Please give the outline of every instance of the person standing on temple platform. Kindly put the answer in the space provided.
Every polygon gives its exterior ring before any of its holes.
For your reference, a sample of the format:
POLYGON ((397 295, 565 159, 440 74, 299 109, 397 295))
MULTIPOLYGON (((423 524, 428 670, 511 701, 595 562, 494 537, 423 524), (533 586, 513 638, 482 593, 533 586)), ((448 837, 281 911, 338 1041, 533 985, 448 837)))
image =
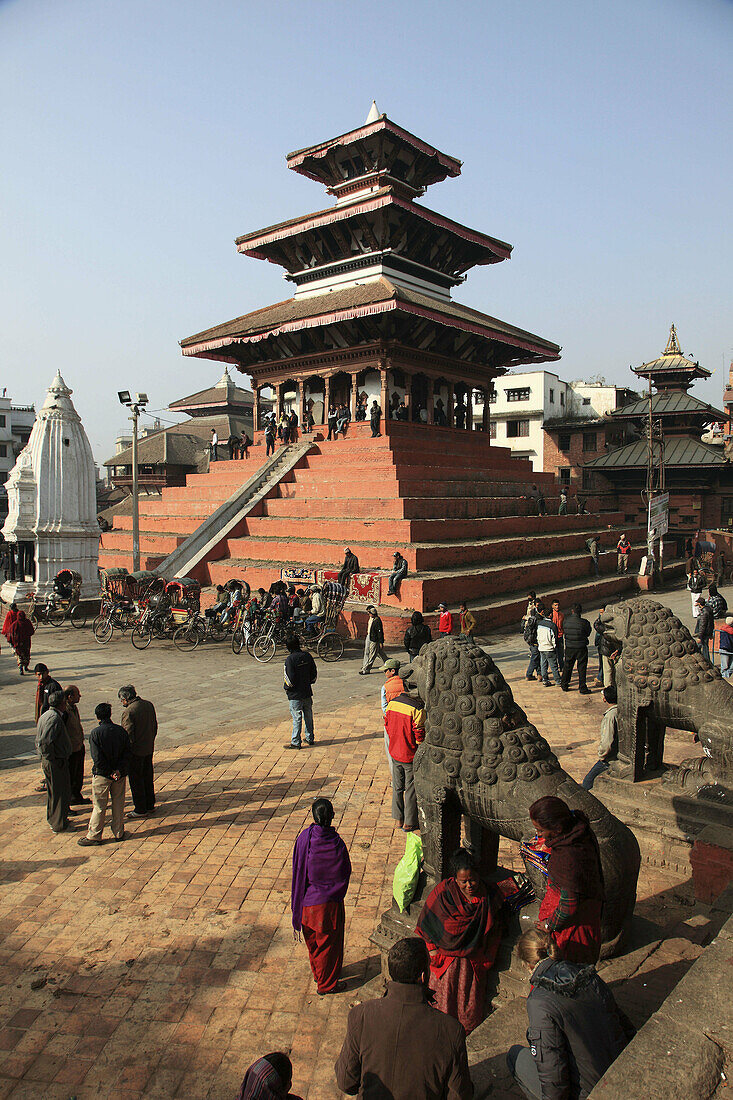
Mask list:
POLYGON ((93 810, 90 819, 86 836, 77 840, 80 846, 101 845, 108 801, 111 801, 112 835, 117 842, 125 838, 124 819, 124 810, 126 779, 130 764, 130 750, 128 737, 124 728, 111 721, 112 707, 107 703, 99 703, 95 709, 95 716, 99 724, 92 730, 89 737, 90 753, 93 762, 92 779, 93 810))
POLYGON ((624 532, 618 541, 616 549, 617 551, 617 574, 627 574, 630 557, 631 544, 624 532))
POLYGON ((439 603, 439 613, 438 632, 440 638, 448 637, 452 634, 453 624, 452 614, 447 608, 446 603, 439 603))
POLYGON ((525 679, 532 681, 542 679, 541 675, 535 677, 535 673, 541 673, 541 664, 538 643, 538 621, 537 602, 534 592, 530 592, 526 611, 521 622, 523 639, 529 649, 530 659, 525 674, 525 679))
POLYGON ((299 419, 295 410, 293 408, 288 419, 289 423, 289 442, 293 443, 297 442, 298 435, 299 419))
POLYGON ((459 429, 465 429, 466 417, 466 407, 460 399, 455 406, 454 411, 455 427, 459 429))
POLYGON ((238 434, 232 432, 227 440, 227 444, 230 460, 234 460, 239 459, 239 448, 240 442, 238 434))
POLYGON ((337 576, 337 582, 341 585, 348 591, 351 576, 360 573, 360 568, 358 558, 351 551, 349 547, 345 547, 344 552, 345 555, 343 564, 337 576))
POLYGON ((371 437, 375 438, 380 436, 380 427, 382 411, 381 407, 376 399, 374 399, 370 408, 370 417, 371 437))
POLYGON ((697 619, 699 612, 698 601, 705 587, 705 576, 695 567, 687 583, 687 588, 691 595, 692 609, 693 618, 697 619))
POLYGON ((546 501, 543 492, 539 487, 537 499, 538 513, 539 516, 545 516, 547 512, 546 501))
POLYGON ((618 758, 618 721, 617 690, 615 686, 604 687, 603 696, 604 700, 608 705, 601 722, 598 753, 599 759, 592 767, 582 781, 581 786, 586 790, 592 790, 595 779, 609 769, 609 762, 618 758))
POLYGON ((330 441, 335 438, 336 432, 336 427, 338 415, 338 409, 332 402, 329 407, 327 420, 328 424, 328 431, 327 440, 330 441))
POLYGON ((264 436, 266 445, 266 458, 275 453, 275 445, 276 435, 275 428, 271 419, 266 424, 264 436))
POLYGON ((377 657, 384 662, 387 658, 384 648, 384 633, 382 621, 375 606, 369 605, 367 609, 369 616, 366 635, 362 668, 358 674, 363 675, 368 675, 377 657))
POLYGON ((586 547, 591 558, 596 578, 600 577, 599 560, 600 535, 593 535, 588 539, 586 541, 586 547))
POLYGON ((71 753, 69 757, 69 775, 71 790, 70 805, 91 805, 91 799, 84 797, 82 793, 84 778, 84 768, 85 754, 84 733, 78 707, 81 697, 79 689, 76 685, 70 685, 64 692, 66 704, 66 713, 65 717, 67 732, 71 745, 71 753))
POLYGON ((211 429, 210 450, 210 460, 214 461, 218 460, 218 444, 219 442, 217 430, 213 428, 211 429))
POLYGON ((249 448, 252 442, 246 431, 242 431, 239 446, 239 458, 244 457, 247 461, 249 457, 249 448))
POLYGON ((577 663, 579 690, 579 694, 590 694, 586 681, 588 656, 588 641, 591 631, 591 625, 589 621, 582 617, 582 606, 578 603, 573 605, 571 613, 564 618, 564 662, 561 681, 561 687, 564 692, 569 691, 569 684, 574 667, 577 663))
POLYGON ((476 619, 470 610, 468 610, 466 603, 462 602, 459 609, 460 631, 460 636, 466 638, 473 640, 476 623, 476 619))
POLYGON ((348 1095, 395 1100, 472 1100, 474 1089, 469 1072, 464 1029, 456 1019, 431 1006, 428 984, 430 962, 426 942, 417 936, 399 940, 390 948, 387 961, 389 977, 385 997, 356 1004, 349 1012, 345 1039, 335 1067, 337 1087, 348 1095))
POLYGON ((291 742, 284 747, 295 750, 301 748, 301 735, 303 724, 305 724, 305 742, 308 747, 312 747, 314 743, 314 730, 312 705, 313 699, 312 685, 317 680, 317 668, 311 654, 302 650, 299 636, 290 633, 286 638, 286 645, 288 652, 284 667, 284 689, 288 699, 290 712, 293 724, 291 742))
POLYGON ((158 726, 155 708, 152 702, 139 698, 133 685, 122 686, 117 694, 122 706, 121 724, 127 733, 131 752, 129 763, 130 792, 133 799, 134 809, 127 814, 132 819, 146 817, 155 813, 155 801, 153 755, 158 726))
POLYGON ((560 494, 558 510, 558 515, 566 515, 568 510, 568 494, 567 490, 564 486, 560 491, 560 494))
POLYGON ((553 600, 551 605, 552 609, 552 620, 555 625, 557 633, 556 644, 556 650, 559 666, 562 670, 564 659, 564 632, 563 628, 564 622, 564 616, 560 609, 560 605, 558 600, 553 600))
POLYGON ((7 631, 8 640, 15 651, 20 675, 28 671, 31 653, 32 637, 35 632, 34 626, 22 610, 18 610, 11 621, 7 631))
POLYGON ((294 939, 298 943, 302 931, 319 997, 339 992, 339 978, 343 965, 345 921, 344 899, 347 892, 351 873, 351 864, 346 845, 333 826, 334 808, 329 799, 316 798, 312 806, 313 823, 299 834, 294 846, 292 862, 291 904, 294 939))
POLYGON ((698 615, 695 624, 695 628, 694 635, 700 652, 710 661, 710 643, 713 638, 715 627, 713 614, 710 606, 706 604, 705 599, 701 596, 697 599, 698 611, 698 615))
POLYGON ((395 551, 393 555, 393 560, 392 569, 389 575, 387 595, 395 595, 399 596, 399 586, 402 579, 407 575, 408 569, 408 564, 406 560, 399 551, 395 551))
POLYGON ((436 426, 447 426, 447 419, 442 398, 438 397, 435 401, 434 406, 433 421, 436 426))
POLYGON ((71 791, 68 762, 71 751, 71 746, 64 719, 66 703, 63 691, 53 691, 48 698, 49 705, 38 720, 36 739, 36 749, 41 758, 42 769, 45 777, 45 788, 47 792, 47 820, 52 830, 57 833, 67 829, 69 823, 71 791))
POLYGON ((394 419, 401 421, 407 421, 409 417, 407 405, 404 398, 400 398, 396 411, 394 419))

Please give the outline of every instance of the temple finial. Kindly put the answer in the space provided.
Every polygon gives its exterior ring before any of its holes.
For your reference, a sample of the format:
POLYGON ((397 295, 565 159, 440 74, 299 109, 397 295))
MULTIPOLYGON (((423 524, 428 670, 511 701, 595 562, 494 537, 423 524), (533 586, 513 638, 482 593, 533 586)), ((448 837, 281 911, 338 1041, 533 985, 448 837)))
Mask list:
POLYGON ((668 340, 663 355, 681 355, 682 353, 678 340, 675 325, 672 323, 668 340))
POLYGON ((373 100, 371 107, 367 116, 365 124, 369 124, 379 120, 381 116, 375 100, 373 100))

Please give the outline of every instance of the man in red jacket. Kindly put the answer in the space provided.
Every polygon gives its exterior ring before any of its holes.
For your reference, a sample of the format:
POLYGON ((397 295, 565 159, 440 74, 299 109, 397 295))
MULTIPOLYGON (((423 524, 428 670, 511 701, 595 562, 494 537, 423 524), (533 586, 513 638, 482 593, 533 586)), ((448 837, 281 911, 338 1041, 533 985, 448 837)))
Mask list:
POLYGON ((415 831, 418 827, 416 794, 414 785, 413 762, 418 745, 425 739, 425 712, 422 700, 404 691, 388 702, 385 714, 385 729, 389 744, 389 753, 392 763, 392 817, 404 831, 415 831))
POLYGON ((438 628, 440 637, 448 637, 452 632, 452 615, 444 603, 439 603, 439 609, 440 613, 439 620, 439 624, 438 628))

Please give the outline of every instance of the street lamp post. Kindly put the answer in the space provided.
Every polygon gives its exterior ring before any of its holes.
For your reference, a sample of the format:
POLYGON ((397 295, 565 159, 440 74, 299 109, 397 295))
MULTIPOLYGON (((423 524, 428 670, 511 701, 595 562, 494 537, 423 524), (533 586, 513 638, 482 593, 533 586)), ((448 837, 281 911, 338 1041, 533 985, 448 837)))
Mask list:
POLYGON ((133 573, 140 570, 139 511, 138 454, 138 422, 140 411, 149 402, 146 393, 137 393, 134 401, 129 391, 118 391, 118 397, 121 403, 130 409, 133 427, 132 448, 132 548, 133 573))

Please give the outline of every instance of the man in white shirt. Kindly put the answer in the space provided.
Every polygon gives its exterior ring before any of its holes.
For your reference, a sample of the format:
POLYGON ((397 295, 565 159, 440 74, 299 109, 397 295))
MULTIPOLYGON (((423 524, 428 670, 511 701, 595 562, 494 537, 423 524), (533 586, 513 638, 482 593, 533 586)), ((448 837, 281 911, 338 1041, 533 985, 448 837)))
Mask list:
POLYGON ((543 606, 539 603, 536 607, 538 616, 537 627, 537 642, 540 660, 540 676, 545 687, 552 686, 549 675, 551 669, 555 685, 560 686, 561 679, 556 650, 557 640, 557 629, 554 622, 548 616, 543 606))
POLYGON ((210 453, 210 457, 211 461, 216 461, 218 458, 218 434, 216 429, 211 428, 210 453))

